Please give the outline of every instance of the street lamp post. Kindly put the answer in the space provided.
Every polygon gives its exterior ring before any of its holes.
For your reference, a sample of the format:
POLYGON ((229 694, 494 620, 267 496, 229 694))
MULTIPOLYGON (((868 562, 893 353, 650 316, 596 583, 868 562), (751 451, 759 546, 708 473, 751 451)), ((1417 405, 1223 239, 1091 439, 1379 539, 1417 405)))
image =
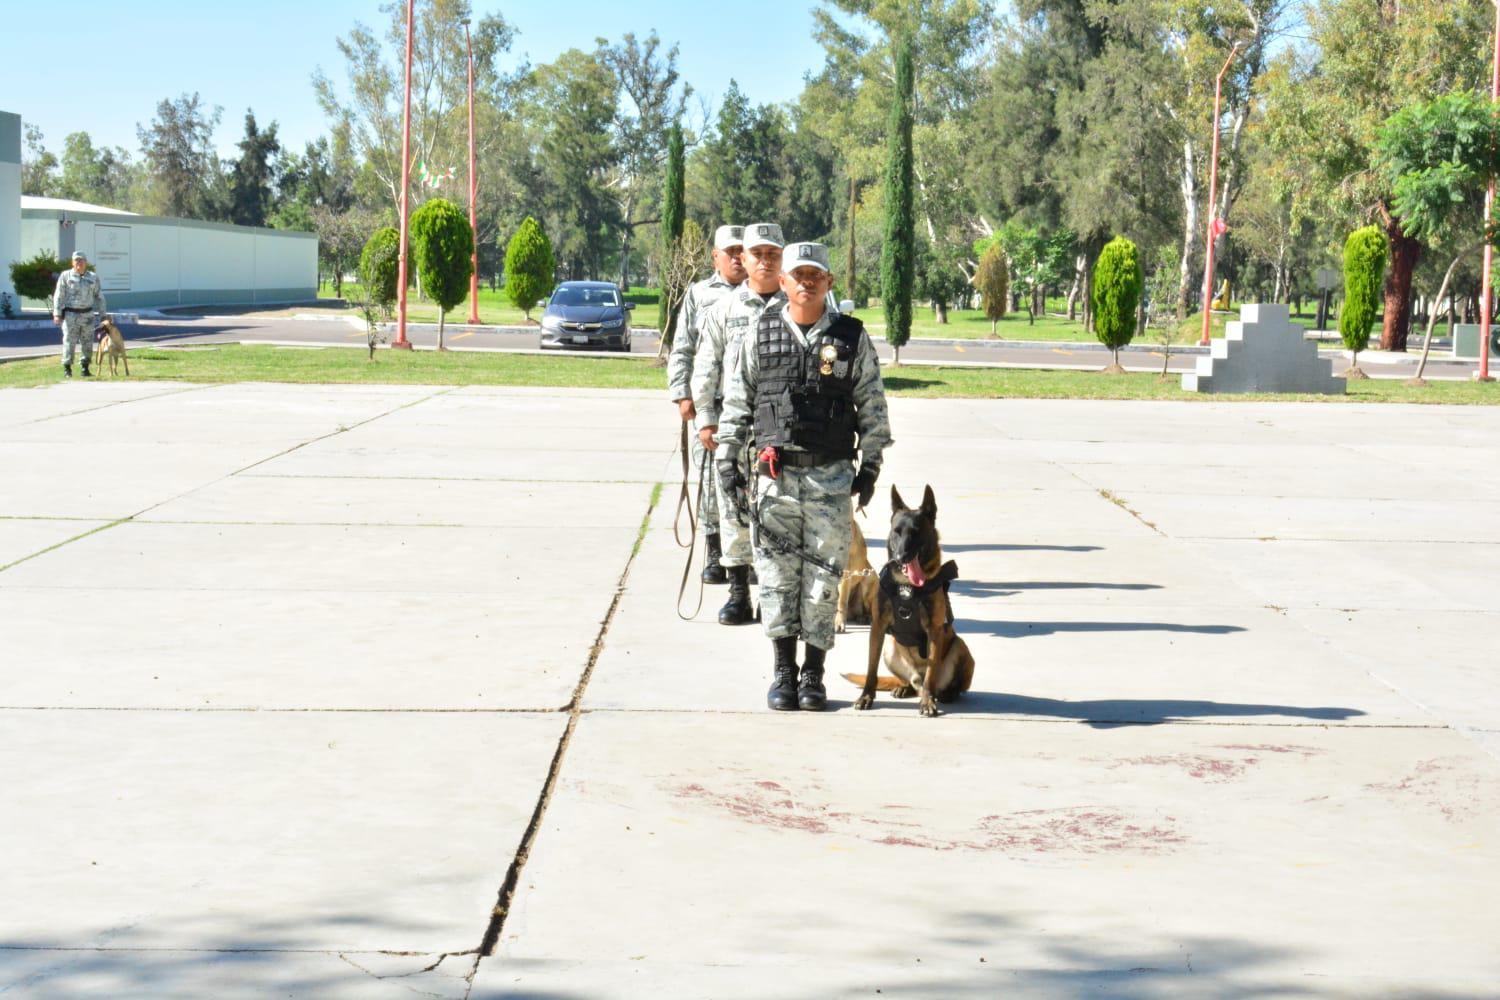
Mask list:
POLYGON ((405 58, 405 84, 402 141, 399 250, 397 299, 398 309, 396 338, 390 346, 400 349, 410 349, 411 345, 406 336, 408 265, 408 199, 409 193, 411 74, 414 26, 414 0, 407 0, 407 28, 405 58))
POLYGON ((477 264, 476 184, 474 112, 474 68, 471 37, 469 31, 470 19, 466 17, 462 21, 465 31, 468 60, 468 115, 469 137, 469 215, 473 248, 471 257, 470 312, 468 322, 472 325, 479 323, 477 300, 478 287, 477 264))
MULTIPOLYGON (((1485 228, 1486 238, 1483 259, 1480 329, 1480 355, 1479 368, 1474 377, 1481 382, 1494 381, 1489 372, 1489 350, 1493 291, 1492 284, 1492 268, 1494 256, 1490 235, 1496 191, 1496 178, 1492 175, 1490 179, 1485 202, 1485 228)), ((1492 100, 1500 100, 1500 0, 1495 0, 1496 16, 1492 70, 1492 100)))
POLYGON ((1216 80, 1213 119, 1210 188, 1208 199, 1208 216, 1205 257, 1202 331, 1200 341, 1202 347, 1210 344, 1215 242, 1222 229, 1217 215, 1216 194, 1219 152, 1222 81, 1236 56, 1240 46, 1236 42, 1216 80))

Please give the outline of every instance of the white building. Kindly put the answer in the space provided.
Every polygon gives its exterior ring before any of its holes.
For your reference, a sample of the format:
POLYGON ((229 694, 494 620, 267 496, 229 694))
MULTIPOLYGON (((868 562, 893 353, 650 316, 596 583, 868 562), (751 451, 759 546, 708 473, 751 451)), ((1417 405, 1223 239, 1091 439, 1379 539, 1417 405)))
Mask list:
MULTIPOLYGON (((274 303, 313 299, 317 296, 318 246, 315 234, 182 219, 144 216, 92 204, 20 195, 20 118, 0 111, 0 265, 6 270, 0 285, 9 292, 9 261, 32 258, 40 249, 64 260, 80 249, 96 268, 111 309, 190 305, 274 303)), ((40 307, 43 303, 27 301, 28 306, 40 307)))

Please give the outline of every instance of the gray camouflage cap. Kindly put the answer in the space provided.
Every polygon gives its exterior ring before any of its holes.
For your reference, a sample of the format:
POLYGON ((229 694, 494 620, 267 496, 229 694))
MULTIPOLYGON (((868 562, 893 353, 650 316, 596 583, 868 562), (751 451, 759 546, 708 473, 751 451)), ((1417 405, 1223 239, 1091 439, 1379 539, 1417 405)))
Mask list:
POLYGON ((81 251, 74 251, 70 258, 75 261, 80 260, 88 261, 86 255, 81 251))
POLYGON ((745 226, 744 233, 744 246, 747 251, 755 247, 767 245, 779 247, 783 247, 785 243, 781 228, 778 224, 770 223, 759 223, 745 226))
POLYGON ((724 250, 730 247, 743 245, 744 226, 721 225, 715 232, 713 245, 715 249, 724 250))
POLYGON ((788 273, 800 267, 814 267, 825 272, 830 272, 828 248, 822 244, 810 242, 791 243, 785 247, 783 259, 783 269, 788 273))

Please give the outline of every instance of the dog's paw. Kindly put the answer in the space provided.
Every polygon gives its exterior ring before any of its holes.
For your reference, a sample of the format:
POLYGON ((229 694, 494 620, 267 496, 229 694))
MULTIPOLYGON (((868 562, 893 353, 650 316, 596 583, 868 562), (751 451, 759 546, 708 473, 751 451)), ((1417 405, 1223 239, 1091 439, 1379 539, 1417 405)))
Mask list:
POLYGON ((857 710, 866 710, 872 707, 875 697, 873 693, 867 694, 863 693, 854 701, 854 708, 857 710))
POLYGON ((834 629, 837 634, 843 634, 847 632, 845 619, 842 614, 836 614, 834 621, 834 629))
POLYGON ((904 685, 891 691, 892 697, 899 699, 908 699, 912 697, 916 694, 915 688, 909 685, 904 685))
POLYGON ((919 710, 921 715, 925 717, 936 717, 942 713, 930 695, 924 694, 921 701, 919 710))

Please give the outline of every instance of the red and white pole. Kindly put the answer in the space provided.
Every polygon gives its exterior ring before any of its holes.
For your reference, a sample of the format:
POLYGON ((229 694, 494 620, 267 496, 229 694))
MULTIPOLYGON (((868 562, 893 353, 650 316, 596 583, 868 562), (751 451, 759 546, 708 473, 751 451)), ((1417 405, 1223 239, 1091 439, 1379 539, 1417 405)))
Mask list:
POLYGON ((411 345, 406 336, 408 267, 408 196, 409 192, 411 75, 414 27, 414 0, 407 0, 407 29, 405 59, 405 88, 402 139, 402 151, 399 236, 397 335, 391 346, 395 348, 410 349, 411 345))
POLYGON ((468 114, 469 136, 469 216, 473 248, 471 259, 470 307, 469 324, 480 323, 477 305, 478 282, 477 263, 476 184, 474 110, 474 68, 471 37, 469 31, 469 20, 465 17, 464 23, 468 56, 468 114))
POLYGON ((1211 339, 1211 315, 1212 309, 1215 243, 1219 235, 1217 224, 1217 172, 1219 152, 1222 82, 1240 47, 1236 42, 1216 80, 1212 127, 1213 135, 1212 139, 1210 189, 1208 199, 1203 302, 1203 319, 1200 346, 1209 346, 1211 339))
MULTIPOLYGON (((1474 377, 1481 382, 1494 381, 1489 372, 1489 349, 1493 292, 1492 283, 1492 270, 1494 250, 1489 237, 1491 228, 1496 190, 1496 178, 1491 175, 1485 202, 1485 230, 1487 238, 1484 247, 1481 302, 1479 368, 1474 377)), ((1500 100, 1500 0, 1495 0, 1496 20, 1492 69, 1492 100, 1500 100)))

